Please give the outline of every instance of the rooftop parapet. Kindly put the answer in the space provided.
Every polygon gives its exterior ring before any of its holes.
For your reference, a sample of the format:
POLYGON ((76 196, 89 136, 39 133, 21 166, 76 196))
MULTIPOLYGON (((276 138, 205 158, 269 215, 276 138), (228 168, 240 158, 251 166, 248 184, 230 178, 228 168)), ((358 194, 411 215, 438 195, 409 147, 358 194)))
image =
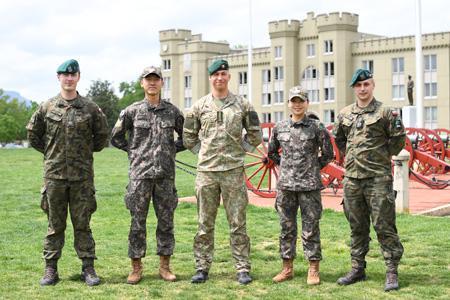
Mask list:
MULTIPOLYGON (((167 30, 163 30, 159 31, 159 39, 160 41, 179 40, 188 40, 192 39, 192 35, 191 30, 181 29, 169 29, 167 30)), ((194 38, 198 39, 198 35, 194 35, 194 38)), ((200 38, 201 40, 201 36, 200 34, 200 38)))

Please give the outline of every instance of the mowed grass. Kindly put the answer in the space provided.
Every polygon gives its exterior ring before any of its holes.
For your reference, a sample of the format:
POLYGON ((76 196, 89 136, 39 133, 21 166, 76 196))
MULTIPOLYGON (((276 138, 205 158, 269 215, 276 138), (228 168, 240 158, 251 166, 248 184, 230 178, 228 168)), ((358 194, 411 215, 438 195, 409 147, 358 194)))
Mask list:
MULTIPOLYGON (((401 290, 389 293, 383 293, 385 269, 376 238, 372 233, 371 249, 368 255, 367 281, 346 287, 339 287, 335 282, 337 278, 349 270, 349 228, 343 214, 328 210, 324 211, 321 226, 322 245, 324 259, 321 265, 322 285, 310 287, 306 285, 307 265, 302 255, 301 242, 298 243, 298 257, 295 262, 295 278, 287 283, 273 284, 270 279, 280 270, 281 264, 278 252, 279 223, 277 213, 272 209, 249 206, 247 224, 252 246, 251 253, 253 282, 247 286, 240 286, 235 279, 234 262, 230 254, 228 225, 223 209, 219 210, 216 226, 215 255, 209 281, 201 285, 190 284, 190 278, 194 272, 192 245, 197 225, 196 204, 180 203, 176 211, 176 247, 171 266, 179 278, 175 283, 164 282, 158 278, 158 258, 155 254, 155 218, 152 208, 148 220, 148 251, 145 260, 144 280, 134 287, 125 283, 130 267, 127 251, 127 240, 130 218, 123 201, 127 179, 127 158, 124 152, 110 148, 95 155, 95 165, 98 208, 91 223, 96 243, 97 256, 96 269, 103 282, 100 286, 90 288, 79 280, 80 262, 73 249, 73 233, 69 219, 66 234, 66 244, 59 265, 60 283, 52 287, 39 287, 39 280, 43 273, 42 244, 47 225, 45 216, 39 207, 39 193, 42 183, 42 155, 32 149, 0 150, 1 189, 0 194, 0 262, 2 268, 0 274, 0 299, 153 299, 157 298, 174 299, 379 299, 392 298, 415 299, 450 299, 450 219, 399 214, 397 225, 405 250, 404 258, 399 269, 401 290)), ((194 177, 177 170, 177 189, 180 197, 194 195, 194 177)), ((195 164, 195 158, 188 152, 183 152, 176 157, 182 161, 195 164)))

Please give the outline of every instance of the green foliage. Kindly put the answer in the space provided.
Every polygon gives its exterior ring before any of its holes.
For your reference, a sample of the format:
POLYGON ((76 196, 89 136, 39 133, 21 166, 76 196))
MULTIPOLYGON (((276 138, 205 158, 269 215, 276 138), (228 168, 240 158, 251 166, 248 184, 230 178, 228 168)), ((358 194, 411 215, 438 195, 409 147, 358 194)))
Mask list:
MULTIPOLYGON (((306 286, 307 263, 303 258, 300 237, 297 243, 298 256, 295 261, 295 276, 293 280, 279 284, 273 284, 271 278, 282 268, 278 252, 279 220, 274 209, 249 206, 247 214, 247 227, 251 242, 251 253, 253 282, 247 286, 240 286, 235 279, 234 261, 230 253, 229 238, 229 229, 223 207, 218 212, 215 231, 215 253, 209 281, 205 284, 195 285, 189 281, 195 270, 192 249, 193 238, 197 229, 196 204, 180 202, 176 210, 175 221, 176 248, 171 265, 179 280, 173 283, 163 282, 158 275, 159 260, 156 254, 155 236, 156 220, 152 206, 147 219, 148 243, 147 255, 144 259, 144 280, 135 286, 126 284, 126 279, 131 267, 127 252, 127 242, 130 218, 123 201, 127 179, 128 157, 124 151, 109 148, 95 154, 96 192, 98 207, 90 222, 96 243, 96 269, 103 282, 100 286, 89 288, 79 280, 81 264, 73 249, 73 231, 69 218, 66 233, 66 241, 59 267, 61 282, 52 287, 40 287, 38 282, 43 273, 42 240, 47 229, 47 218, 39 207, 40 189, 42 185, 42 154, 30 149, 10 150, 0 149, 0 169, 2 173, 2 188, 0 192, 0 263, 2 267, 0 274, 0 299, 243 299, 448 299, 450 292, 450 235, 449 218, 426 217, 403 214, 398 215, 397 226, 405 252, 399 268, 400 290, 387 293, 383 291, 385 268, 375 233, 371 234, 372 240, 368 256, 367 281, 344 287, 338 286, 335 280, 350 269, 349 246, 349 226, 343 214, 329 210, 324 211, 321 221, 321 233, 323 260, 321 264, 322 283, 318 286, 306 286)), ((194 195, 194 177, 177 170, 177 187, 179 196, 194 195)), ((195 157, 185 150, 177 155, 178 160, 195 165, 195 157)))
POLYGON ((141 100, 144 99, 144 91, 142 88, 140 84, 140 80, 136 80, 138 81, 133 81, 129 83, 125 82, 120 83, 119 90, 123 95, 119 102, 119 108, 122 109, 126 108, 128 106, 133 103, 141 100))
POLYGON ((108 123, 109 128, 112 129, 118 117, 119 113, 119 109, 118 105, 119 99, 114 93, 114 89, 109 81, 94 80, 96 81, 92 81, 91 85, 87 94, 88 97, 98 105, 106 116, 108 123))
POLYGON ((25 127, 29 120, 32 114, 37 108, 37 103, 33 102, 31 107, 27 107, 24 102, 20 102, 16 99, 9 100, 9 96, 3 94, 3 90, 0 89, 0 143, 5 143, 17 141, 21 140, 25 140, 27 136, 27 132, 25 127))

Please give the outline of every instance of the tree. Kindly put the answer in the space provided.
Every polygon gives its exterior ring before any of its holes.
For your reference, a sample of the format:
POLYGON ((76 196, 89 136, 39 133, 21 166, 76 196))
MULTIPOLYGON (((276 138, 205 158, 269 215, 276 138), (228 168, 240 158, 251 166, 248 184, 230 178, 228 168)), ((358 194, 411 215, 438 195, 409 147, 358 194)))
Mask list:
POLYGON ((129 83, 125 82, 120 83, 119 90, 122 94, 123 92, 123 96, 119 101, 119 109, 123 109, 133 103, 141 100, 144 99, 144 91, 140 85, 140 81, 138 79, 137 81, 133 81, 129 83))
POLYGON ((114 93, 114 89, 109 81, 95 80, 97 81, 93 81, 89 89, 87 96, 99 106, 105 115, 107 119, 109 128, 112 129, 117 119, 119 114, 119 110, 118 103, 119 99, 114 93))

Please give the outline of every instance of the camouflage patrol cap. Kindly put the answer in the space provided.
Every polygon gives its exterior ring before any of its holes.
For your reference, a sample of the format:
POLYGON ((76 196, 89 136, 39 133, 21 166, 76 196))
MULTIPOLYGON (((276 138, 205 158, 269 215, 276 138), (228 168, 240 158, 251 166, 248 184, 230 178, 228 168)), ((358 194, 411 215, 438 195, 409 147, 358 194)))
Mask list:
POLYGON ((293 86, 289 91, 289 101, 293 101, 294 98, 298 98, 302 101, 308 101, 309 103, 308 95, 307 91, 303 88, 300 86, 293 86))
POLYGON ((349 86, 352 87, 357 83, 355 82, 364 81, 368 79, 373 78, 373 74, 370 71, 366 69, 357 69, 353 75, 351 80, 349 86))
POLYGON ((79 63, 74 59, 69 59, 61 64, 57 69, 57 74, 66 73, 75 73, 80 72, 79 63))
POLYGON ((144 78, 152 74, 154 74, 158 76, 160 78, 162 78, 162 74, 160 68, 154 66, 150 66, 145 68, 144 68, 141 74, 141 78, 144 78))
POLYGON ((208 72, 210 76, 211 75, 220 70, 228 70, 229 68, 228 62, 225 60, 222 59, 214 61, 208 68, 208 72))

